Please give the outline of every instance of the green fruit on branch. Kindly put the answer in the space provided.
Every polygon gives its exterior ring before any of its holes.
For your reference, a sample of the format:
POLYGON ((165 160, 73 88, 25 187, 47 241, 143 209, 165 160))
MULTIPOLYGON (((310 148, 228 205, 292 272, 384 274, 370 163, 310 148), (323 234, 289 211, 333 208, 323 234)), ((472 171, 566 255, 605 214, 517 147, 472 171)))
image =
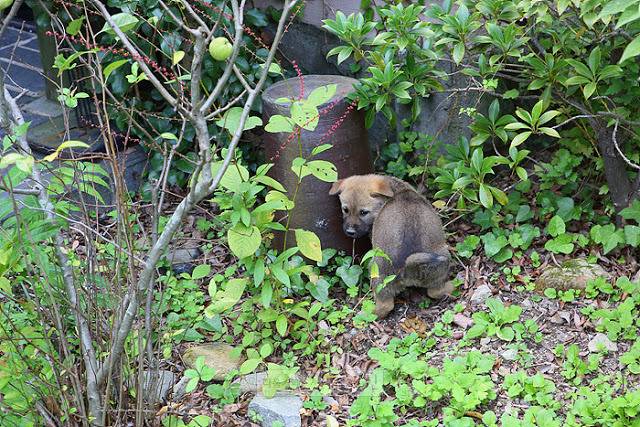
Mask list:
MULTIPOLYGON (((227 38, 223 37, 217 37, 212 40, 209 45, 209 52, 212 58, 217 61, 224 61, 231 56, 233 49, 232 45, 227 38)), ((0 2, 3 1, 5 0, 0 0, 0 2)))
POLYGON ((0 11, 7 8, 11 6, 13 2, 13 0, 0 0, 0 11))

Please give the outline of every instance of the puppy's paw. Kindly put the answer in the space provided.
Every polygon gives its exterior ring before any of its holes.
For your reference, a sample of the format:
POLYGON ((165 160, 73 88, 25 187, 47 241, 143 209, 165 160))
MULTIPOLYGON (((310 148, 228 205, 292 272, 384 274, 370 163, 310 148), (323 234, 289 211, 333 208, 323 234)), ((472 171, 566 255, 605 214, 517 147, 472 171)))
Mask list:
POLYGON ((449 280, 440 287, 436 288, 430 288, 427 290, 427 294, 430 298, 435 299, 441 299, 451 295, 455 288, 449 280))
POLYGON ((378 319, 383 319, 393 310, 394 306, 394 298, 388 298, 383 299, 379 298, 376 298, 375 303, 375 308, 374 313, 378 319))

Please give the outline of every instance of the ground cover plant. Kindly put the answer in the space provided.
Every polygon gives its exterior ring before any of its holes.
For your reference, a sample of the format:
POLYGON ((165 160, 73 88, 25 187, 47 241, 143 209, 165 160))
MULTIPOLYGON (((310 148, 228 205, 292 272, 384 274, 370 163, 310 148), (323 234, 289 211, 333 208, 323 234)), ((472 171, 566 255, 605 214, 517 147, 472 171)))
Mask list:
MULTIPOLYGON (((281 12, 252 10, 243 2, 91 2, 45 2, 39 18, 52 24, 49 36, 58 41, 59 99, 68 117, 87 97, 95 108, 106 147, 106 168, 78 156, 86 142, 62 138, 58 149, 42 159, 34 157, 27 142, 28 128, 13 96, 1 86, 0 122, 7 133, 0 154, 1 186, 10 196, 0 200, 0 337, 0 426, 119 425, 202 426, 260 425, 265 421, 248 406, 256 391, 243 391, 236 379, 264 371, 261 393, 268 397, 287 391, 301 397, 302 425, 355 426, 640 426, 640 372, 638 247, 640 243, 640 153, 636 131, 640 44, 640 1, 594 0, 471 0, 433 4, 362 1, 360 14, 337 13, 323 24, 341 43, 328 53, 329 60, 347 64, 360 78, 352 98, 371 124, 378 113, 400 131, 378 150, 377 169, 409 181, 430 197, 443 218, 456 264, 451 275, 457 291, 444 302, 433 302, 418 291, 407 291, 389 319, 376 320, 369 286, 374 250, 361 257, 322 247, 316 234, 304 228, 292 230, 295 241, 289 250, 271 244, 275 232, 289 230, 288 218, 302 180, 336 181, 336 166, 317 157, 333 146, 322 144, 288 164, 298 181, 292 192, 267 174, 272 165, 254 145, 261 132, 286 133, 288 144, 301 144, 301 129, 313 131, 337 89, 332 84, 304 93, 304 70, 276 54, 279 40, 305 4, 285 1, 281 12), (448 144, 415 128, 424 98, 434 93, 476 93, 478 101, 455 112, 470 123, 469 133, 448 144), (118 144, 136 141, 151 151, 152 165, 142 194, 127 194, 122 178, 118 144), (300 90, 281 102, 290 109, 264 123, 256 100, 265 84, 292 75, 300 90), (224 373, 203 355, 189 362, 189 349, 198 343, 225 344, 239 364, 224 373), (153 402, 148 391, 148 376, 169 371, 184 379, 184 388, 153 402), (173 266, 168 248, 178 241, 195 242, 203 254, 185 268, 173 266), (94 214, 89 205, 112 180, 116 191, 114 206, 94 214), (64 71, 78 67, 93 71, 82 88, 63 79, 64 71), (277 29, 270 43, 257 34, 270 24, 277 29), (401 114, 397 104, 408 104, 410 114, 401 114)), ((0 34, 21 1, 4 10, 0 34)))

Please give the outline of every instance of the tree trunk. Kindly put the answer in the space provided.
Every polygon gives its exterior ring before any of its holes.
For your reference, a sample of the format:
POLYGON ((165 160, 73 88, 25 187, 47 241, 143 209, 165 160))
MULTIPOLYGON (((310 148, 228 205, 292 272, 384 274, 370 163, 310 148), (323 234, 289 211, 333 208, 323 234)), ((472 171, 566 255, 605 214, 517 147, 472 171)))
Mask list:
POLYGON ((618 153, 614 145, 613 138, 613 130, 606 127, 606 124, 599 120, 595 119, 591 119, 591 124, 596 134, 599 149, 603 160, 605 176, 608 184, 609 190, 616 212, 620 212, 623 209, 629 206, 631 200, 634 192, 631 180, 628 174, 627 165, 618 153))

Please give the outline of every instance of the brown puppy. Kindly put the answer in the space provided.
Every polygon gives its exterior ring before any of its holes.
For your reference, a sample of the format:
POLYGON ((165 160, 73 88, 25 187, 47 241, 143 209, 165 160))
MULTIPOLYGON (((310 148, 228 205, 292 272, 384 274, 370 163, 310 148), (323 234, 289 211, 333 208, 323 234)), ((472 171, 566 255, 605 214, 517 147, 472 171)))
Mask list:
POLYGON ((329 195, 339 194, 343 215, 343 230, 349 237, 356 238, 362 237, 370 233, 373 247, 382 249, 390 258, 391 262, 381 257, 374 258, 380 269, 380 276, 372 281, 376 305, 375 314, 380 318, 384 317, 394 308, 394 296, 407 287, 425 287, 430 298, 440 298, 450 294, 453 289, 447 280, 450 257, 441 220, 431 205, 407 183, 397 178, 378 175, 358 175, 336 181, 330 189, 329 195), (388 275, 396 275, 396 279, 381 289, 377 289, 388 275))

